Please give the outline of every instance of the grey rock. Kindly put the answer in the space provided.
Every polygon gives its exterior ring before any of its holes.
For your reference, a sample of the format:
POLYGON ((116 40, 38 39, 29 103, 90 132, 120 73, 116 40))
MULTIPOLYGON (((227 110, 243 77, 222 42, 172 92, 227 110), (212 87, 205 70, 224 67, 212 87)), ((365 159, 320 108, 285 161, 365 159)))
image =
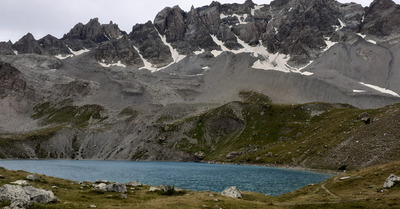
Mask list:
POLYGON ((143 185, 138 181, 133 181, 129 182, 126 184, 128 186, 139 187, 143 185))
POLYGON ((101 180, 97 180, 94 182, 98 184, 101 183, 109 183, 109 181, 107 180, 103 180, 99 179, 101 180))
POLYGON ((28 180, 33 181, 38 181, 39 179, 39 177, 33 174, 29 175, 25 178, 28 180))
POLYGON ((229 153, 228 153, 226 157, 226 159, 232 159, 237 157, 241 155, 241 153, 239 152, 234 151, 229 153))
POLYGON ((205 157, 205 153, 201 151, 199 151, 195 153, 195 161, 202 161, 205 157))
POLYGON ((230 197, 235 198, 242 198, 241 192, 239 190, 236 186, 232 186, 232 187, 227 188, 223 191, 221 193, 222 196, 230 197))
POLYGON ((159 187, 152 187, 154 186, 150 187, 149 192, 154 192, 163 190, 159 187))
POLYGON ((396 184, 400 183, 400 177, 393 174, 391 174, 386 180, 383 185, 383 188, 391 188, 396 184))
POLYGON ((371 122, 371 118, 369 117, 371 117, 369 113, 365 112, 364 112, 360 114, 357 118, 362 121, 366 124, 370 124, 371 122))
POLYGON ((107 184, 101 183, 97 186, 100 189, 98 190, 104 191, 111 192, 126 193, 127 191, 126 186, 124 184, 120 183, 114 183, 106 185, 107 184))
POLYGON ((38 203, 45 204, 59 201, 55 195, 54 195, 52 191, 42 190, 44 189, 38 189, 34 187, 30 186, 23 187, 14 185, 9 185, 7 184, 0 187, 0 201, 6 201, 11 202, 10 208, 24 208, 28 207, 33 203, 38 203))

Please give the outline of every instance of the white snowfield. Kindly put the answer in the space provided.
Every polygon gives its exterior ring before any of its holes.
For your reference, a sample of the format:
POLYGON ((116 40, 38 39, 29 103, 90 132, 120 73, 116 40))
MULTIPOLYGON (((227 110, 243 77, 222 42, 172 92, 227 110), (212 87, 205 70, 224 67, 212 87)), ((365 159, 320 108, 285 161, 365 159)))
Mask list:
POLYGON ((361 37, 368 42, 369 42, 376 45, 378 43, 376 41, 368 39, 366 39, 366 35, 360 34, 362 33, 357 33, 357 35, 361 37))
POLYGON ((362 85, 366 86, 382 93, 388 94, 396 97, 400 97, 399 94, 391 90, 377 86, 376 85, 368 84, 362 82, 358 82, 362 85))
POLYGON ((69 58, 74 56, 78 56, 82 54, 90 51, 89 49, 85 49, 85 48, 81 50, 77 51, 72 50, 71 48, 66 45, 66 46, 72 54, 64 55, 61 54, 55 55, 56 58, 61 60, 69 58))
POLYGON ((117 63, 106 64, 104 59, 103 61, 102 59, 102 62, 98 62, 101 66, 106 67, 117 66, 122 67, 126 67, 126 65, 122 64, 121 61, 115 62, 117 63))
POLYGON ((257 46, 251 46, 243 41, 236 36, 238 43, 244 47, 237 50, 231 50, 224 46, 224 43, 215 36, 211 35, 212 39, 221 47, 221 51, 215 50, 211 52, 214 56, 219 56, 223 52, 230 52, 235 54, 244 53, 250 53, 252 57, 260 58, 251 66, 256 69, 273 70, 288 73, 298 73, 307 76, 313 75, 313 72, 302 72, 301 70, 306 67, 300 68, 296 68, 291 66, 287 63, 291 56, 287 55, 278 53, 272 54, 268 52, 267 48, 263 46, 261 40, 257 46))
POLYGON ((265 6, 262 5, 255 5, 254 9, 251 9, 251 15, 254 16, 256 11, 259 10, 265 6))

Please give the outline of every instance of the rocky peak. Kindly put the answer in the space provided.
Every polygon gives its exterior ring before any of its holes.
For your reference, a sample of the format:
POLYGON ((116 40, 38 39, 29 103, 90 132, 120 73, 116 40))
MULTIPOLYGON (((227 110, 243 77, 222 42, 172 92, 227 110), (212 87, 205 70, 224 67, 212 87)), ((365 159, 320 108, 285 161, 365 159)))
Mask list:
POLYGON ((95 49, 95 59, 103 63, 108 64, 114 64, 119 63, 117 64, 131 65, 139 67, 143 67, 143 62, 138 53, 132 44, 127 37, 128 36, 124 36, 117 40, 110 41, 102 43, 95 49))
POLYGON ((98 20, 98 18, 93 18, 85 25, 81 23, 79 23, 73 27, 70 31, 70 32, 65 35, 64 35, 63 39, 71 39, 90 40, 99 43, 108 40, 105 36, 103 32, 102 28, 98 20))
POLYGON ((129 36, 133 43, 138 49, 140 53, 143 57, 145 59, 152 64, 157 67, 162 67, 168 64, 173 61, 171 53, 169 47, 164 44, 160 37, 158 32, 152 22, 148 21, 147 23, 143 24, 137 24, 133 26, 132 31, 129 36))
POLYGON ((361 30, 362 33, 374 36, 377 39, 384 41, 397 41, 400 39, 398 38, 400 31, 400 5, 398 5, 391 0, 374 0, 368 8, 366 8, 365 15, 361 30))
POLYGON ((44 54, 52 55, 65 54, 69 54, 71 53, 69 49, 66 46, 64 42, 49 34, 42 38, 43 39, 38 40, 38 42, 41 46, 44 52, 44 54))
POLYGON ((12 48, 12 42, 10 41, 6 42, 0 42, 0 55, 15 55, 15 54, 12 48))
POLYGON ((116 24, 111 21, 110 22, 109 24, 104 24, 101 26, 104 33, 107 37, 108 39, 113 40, 117 39, 123 37, 121 36, 126 34, 126 33, 120 30, 117 24, 116 24))
POLYGON ((42 54, 43 52, 40 45, 31 33, 29 33, 24 36, 18 41, 13 45, 13 49, 14 47, 18 52, 19 53, 23 54, 25 53, 29 53, 42 54))
POLYGON ((157 29, 161 35, 165 35, 167 40, 167 42, 172 42, 183 39, 185 31, 185 18, 186 14, 179 6, 175 6, 172 8, 168 7, 164 9, 160 12, 157 15, 154 21, 154 24, 157 29))

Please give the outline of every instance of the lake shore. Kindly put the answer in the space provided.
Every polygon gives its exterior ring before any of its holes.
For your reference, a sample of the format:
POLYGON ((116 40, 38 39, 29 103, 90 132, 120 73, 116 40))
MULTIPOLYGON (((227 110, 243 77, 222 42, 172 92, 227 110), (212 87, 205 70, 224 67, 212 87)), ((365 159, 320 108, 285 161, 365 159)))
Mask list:
POLYGON ((294 170, 305 171, 320 173, 324 174, 337 175, 344 173, 344 172, 335 171, 333 170, 321 169, 317 169, 309 168, 298 166, 284 165, 270 164, 266 164, 248 163, 235 163, 227 162, 209 161, 205 161, 200 163, 216 164, 220 164, 237 165, 259 166, 266 167, 270 167, 286 169, 294 170))

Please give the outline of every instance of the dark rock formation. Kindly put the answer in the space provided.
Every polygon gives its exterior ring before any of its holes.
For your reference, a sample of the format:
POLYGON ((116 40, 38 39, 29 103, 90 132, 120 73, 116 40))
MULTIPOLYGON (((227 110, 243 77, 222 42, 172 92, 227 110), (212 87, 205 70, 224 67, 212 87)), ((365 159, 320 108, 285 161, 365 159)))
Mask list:
POLYGON ((400 5, 395 4, 392 0, 374 0, 371 4, 366 10, 364 20, 362 24, 361 32, 367 34, 375 36, 375 37, 389 41, 394 41, 399 40, 398 36, 400 32, 400 5))
POLYGON ((64 42, 51 35, 48 35, 42 38, 43 39, 38 40, 38 42, 42 48, 43 52, 43 54, 54 55, 63 54, 61 55, 70 54, 72 53, 70 51, 64 42))
POLYGON ((62 39, 66 42, 69 47, 76 51, 84 48, 91 48, 96 47, 98 43, 101 43, 110 40, 115 40, 121 37, 125 33, 119 30, 118 25, 111 23, 107 25, 101 25, 98 20, 98 18, 92 18, 86 25, 79 23, 72 28, 69 33, 65 34, 62 39))
POLYGON ((134 65, 139 67, 143 66, 143 62, 138 53, 130 42, 126 35, 122 38, 117 40, 105 42, 95 49, 95 59, 102 62, 109 64, 117 63, 119 61, 124 64, 129 65, 134 65))
POLYGON ((31 33, 28 33, 28 34, 24 36, 18 41, 13 45, 13 49, 14 48, 21 54, 29 53, 42 54, 43 52, 43 51, 40 45, 36 40, 31 33))
POLYGON ((133 27, 132 31, 129 36, 133 43, 139 50, 144 59, 158 67, 161 67, 173 61, 169 47, 164 44, 161 39, 157 31, 152 23, 149 21, 145 24, 137 24, 133 27))
POLYGON ((2 98, 8 95, 12 92, 18 92, 23 93, 26 87, 26 83, 18 76, 22 73, 8 63, 0 61, 0 98, 2 98))

